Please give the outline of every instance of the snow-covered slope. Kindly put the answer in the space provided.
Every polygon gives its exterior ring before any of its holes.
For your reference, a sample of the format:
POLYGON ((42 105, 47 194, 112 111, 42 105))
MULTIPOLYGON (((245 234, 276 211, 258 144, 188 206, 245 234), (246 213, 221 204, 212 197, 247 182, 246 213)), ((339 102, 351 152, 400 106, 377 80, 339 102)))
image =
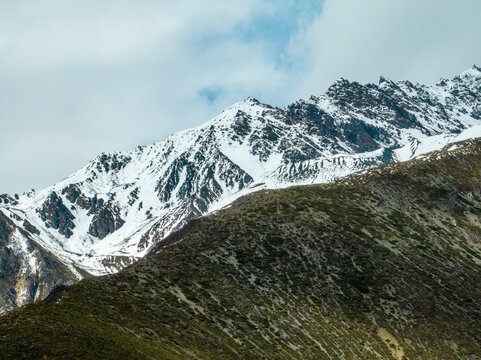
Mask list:
POLYGON ((360 170, 396 161, 403 161, 461 139, 481 136, 481 69, 474 67, 454 79, 441 81, 435 85, 414 84, 408 81, 394 82, 381 77, 379 84, 361 84, 340 79, 321 96, 299 101, 283 109, 276 108, 249 98, 228 108, 218 116, 201 126, 174 134, 162 141, 148 146, 140 146, 131 152, 102 154, 66 179, 44 190, 29 192, 16 199, 6 195, 0 197, 0 213, 6 220, 0 219, 0 267, 14 256, 18 265, 0 271, 0 279, 13 276, 16 280, 0 290, 0 303, 4 298, 4 310, 35 299, 40 296, 33 290, 19 302, 20 287, 11 284, 30 276, 32 280, 27 286, 44 286, 43 277, 34 262, 46 260, 28 249, 27 243, 40 249, 64 267, 56 284, 81 278, 87 274, 98 275, 116 271, 146 254, 153 245, 191 219, 226 205, 240 196, 262 188, 277 188, 300 184, 327 182, 360 170))

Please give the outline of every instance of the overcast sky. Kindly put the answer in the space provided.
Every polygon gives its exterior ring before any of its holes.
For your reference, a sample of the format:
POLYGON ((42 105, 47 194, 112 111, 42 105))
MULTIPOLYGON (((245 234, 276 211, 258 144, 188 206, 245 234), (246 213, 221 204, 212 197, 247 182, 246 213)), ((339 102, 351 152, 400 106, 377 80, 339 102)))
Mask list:
POLYGON ((0 193, 19 193, 48 186, 64 178, 102 152, 129 150, 137 145, 155 142, 176 131, 202 124, 231 104, 251 95, 271 105, 283 106, 298 99, 321 93, 339 76, 362 82, 376 82, 381 74, 396 80, 406 79, 434 84, 441 77, 451 77, 476 64, 481 65, 481 0, 327 0, 323 1, 269 0, 218 1, 104 0, 0 0, 0 193))

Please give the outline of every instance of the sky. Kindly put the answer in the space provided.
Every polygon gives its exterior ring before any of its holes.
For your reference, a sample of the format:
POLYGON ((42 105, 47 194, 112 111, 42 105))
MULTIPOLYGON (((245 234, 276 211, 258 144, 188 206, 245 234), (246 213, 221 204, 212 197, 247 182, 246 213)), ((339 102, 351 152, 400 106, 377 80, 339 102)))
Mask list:
POLYGON ((341 77, 360 82, 377 82, 380 75, 393 79, 435 83, 441 78, 453 77, 475 64, 481 65, 481 20, 481 1, 475 0, 323 0, 245 0, 241 1, 187 0, 0 0, 0 193, 22 193, 32 188, 41 189, 63 179, 102 152, 122 151, 161 140, 174 132, 202 124, 230 105, 252 95, 262 102, 281 107, 299 99, 322 94, 332 82, 341 77))

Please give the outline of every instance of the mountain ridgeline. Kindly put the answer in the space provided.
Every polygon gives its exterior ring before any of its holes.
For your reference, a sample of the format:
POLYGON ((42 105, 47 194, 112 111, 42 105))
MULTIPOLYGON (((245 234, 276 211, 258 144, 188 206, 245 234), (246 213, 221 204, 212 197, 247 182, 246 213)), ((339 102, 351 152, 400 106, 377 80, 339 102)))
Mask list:
POLYGON ((146 257, 116 274, 90 278, 68 287, 57 288, 45 301, 10 312, 0 318, 0 347, 5 358, 164 359, 481 359, 481 149, 481 140, 467 140, 413 160, 366 171, 328 184, 293 187, 279 190, 263 190, 238 199, 229 207, 193 221, 155 246, 146 257))
POLYGON ((404 160, 441 147, 451 142, 481 135, 481 70, 475 66, 460 75, 433 85, 427 85, 381 78, 378 84, 361 84, 341 79, 332 85, 325 94, 297 102, 282 109, 263 104, 251 98, 235 104, 202 126, 177 133, 158 143, 139 147, 130 152, 103 154, 66 179, 44 190, 32 191, 16 197, 0 195, 0 313, 45 297, 56 285, 71 283, 88 276, 112 273, 137 261, 172 232, 181 228, 190 220, 225 206, 241 196, 262 189, 273 189, 305 184, 329 182, 361 170, 404 160))

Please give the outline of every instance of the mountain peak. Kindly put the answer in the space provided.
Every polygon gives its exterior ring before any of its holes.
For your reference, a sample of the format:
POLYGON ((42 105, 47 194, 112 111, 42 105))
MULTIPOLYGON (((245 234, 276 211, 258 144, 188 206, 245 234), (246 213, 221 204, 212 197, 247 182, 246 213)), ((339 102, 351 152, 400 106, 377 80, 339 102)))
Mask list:
POLYGON ((390 79, 386 77, 381 75, 379 78, 378 84, 379 86, 391 84, 394 84, 394 82, 390 79))
POLYGON ((465 71, 461 74, 461 78, 470 78, 481 79, 481 68, 480 68, 475 65, 474 64, 471 68, 465 71))
MULTIPOLYGON (((465 76, 449 82, 449 86, 412 84, 407 81, 394 82, 384 77, 380 77, 381 86, 339 79, 321 96, 299 101, 282 109, 263 103, 250 96, 234 104, 209 121, 197 127, 178 132, 155 144, 128 152, 117 152, 101 154, 74 174, 49 188, 21 197, 0 196, 0 212, 10 219, 5 228, 20 230, 7 233, 9 246, 16 251, 11 257, 21 259, 26 266, 44 260, 35 253, 23 250, 26 243, 39 241, 39 245, 58 257, 58 263, 67 266, 73 274, 67 280, 74 276, 79 279, 86 274, 98 275, 117 271, 143 256, 150 248, 189 220, 227 205, 240 196, 256 190, 331 181, 357 171, 392 162, 410 159, 454 138, 455 134, 481 123, 478 108, 481 104, 481 90, 478 85, 481 72, 474 66, 465 76), (437 135, 437 139, 420 144, 424 138, 437 135), (468 84, 471 91, 463 91, 468 84), (48 198, 53 191, 56 198, 48 198)), ((0 291, 0 312, 41 297, 36 295, 17 295, 13 302, 5 302, 9 297, 0 291)), ((31 279, 42 279, 42 286, 53 286, 54 282, 44 283, 45 278, 34 266, 23 269, 11 268, 11 277, 31 275, 31 279)), ((57 274, 62 277, 63 267, 59 264, 57 274)), ((0 218, 0 238, 2 234, 2 222, 0 218)))
POLYGON ((248 106, 257 105, 261 105, 261 102, 257 99, 253 97, 250 96, 234 104, 233 106, 238 105, 250 105, 248 106))
POLYGON ((342 77, 339 77, 327 90, 325 95, 333 97, 332 96, 340 91, 343 91, 343 89, 347 88, 351 85, 350 81, 342 77))
POLYGON ((250 96, 228 107, 226 110, 241 109, 258 105, 263 105, 260 101, 253 97, 250 97, 250 96))
POLYGON ((243 102, 254 103, 260 103, 256 98, 249 96, 243 100, 243 102))
POLYGON ((341 77, 339 78, 334 82, 332 86, 348 84, 351 82, 343 77, 341 77))

